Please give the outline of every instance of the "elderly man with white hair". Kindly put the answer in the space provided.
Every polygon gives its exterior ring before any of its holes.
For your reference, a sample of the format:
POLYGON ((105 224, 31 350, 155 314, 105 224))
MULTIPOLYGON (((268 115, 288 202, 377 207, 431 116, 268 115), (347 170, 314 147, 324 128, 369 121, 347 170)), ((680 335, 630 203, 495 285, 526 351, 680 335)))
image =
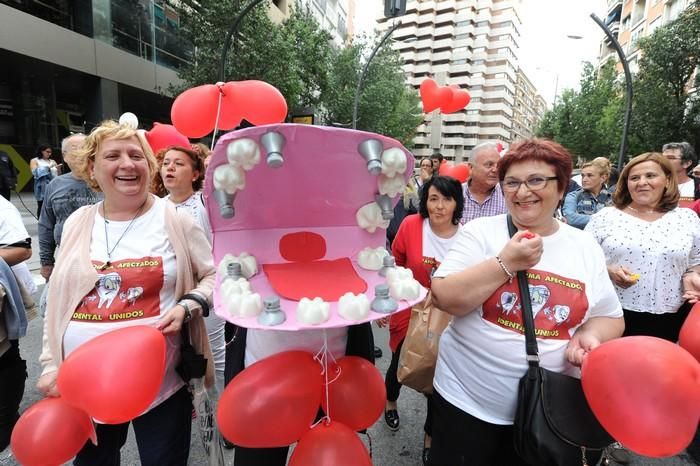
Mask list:
POLYGON ((499 215, 506 213, 506 207, 504 197, 499 184, 497 165, 500 157, 497 143, 491 142, 485 142, 477 145, 471 150, 468 162, 471 170, 469 180, 463 184, 464 194, 464 207, 460 223, 464 224, 476 218, 499 215))

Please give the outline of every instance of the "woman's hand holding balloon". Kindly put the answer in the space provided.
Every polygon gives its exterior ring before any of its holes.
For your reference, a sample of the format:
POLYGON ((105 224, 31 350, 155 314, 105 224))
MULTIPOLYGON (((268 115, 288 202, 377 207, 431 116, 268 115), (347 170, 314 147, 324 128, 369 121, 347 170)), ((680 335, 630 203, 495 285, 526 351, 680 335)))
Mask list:
POLYGON ((688 300, 691 303, 696 303, 700 301, 700 273, 694 270, 689 270, 684 274, 682 278, 683 292, 683 298, 688 300))
POLYGON ((161 331, 164 335, 175 334, 181 330, 185 317, 186 311, 181 305, 177 305, 165 313, 160 319, 157 329, 161 331))
POLYGON ((590 352, 601 344, 601 341, 595 333, 585 328, 582 327, 578 330, 577 330, 569 342, 567 346, 565 354, 568 362, 575 366, 581 366, 585 358, 590 352))
POLYGON ((37 382, 37 388, 44 396, 49 397, 59 397, 60 395, 56 384, 58 373, 57 371, 53 371, 48 373, 41 376, 37 382))

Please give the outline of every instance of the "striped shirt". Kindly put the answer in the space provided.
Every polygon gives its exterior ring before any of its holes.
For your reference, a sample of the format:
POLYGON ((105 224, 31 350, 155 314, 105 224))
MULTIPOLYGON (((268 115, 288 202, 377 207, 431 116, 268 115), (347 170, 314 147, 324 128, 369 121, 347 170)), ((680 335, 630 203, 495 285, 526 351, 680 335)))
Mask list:
POLYGON ((472 196, 467 182, 463 184, 464 200, 464 207, 460 223, 464 224, 476 218, 483 217, 488 217, 503 214, 507 212, 505 201, 500 185, 501 184, 497 184, 486 199, 481 203, 472 196))

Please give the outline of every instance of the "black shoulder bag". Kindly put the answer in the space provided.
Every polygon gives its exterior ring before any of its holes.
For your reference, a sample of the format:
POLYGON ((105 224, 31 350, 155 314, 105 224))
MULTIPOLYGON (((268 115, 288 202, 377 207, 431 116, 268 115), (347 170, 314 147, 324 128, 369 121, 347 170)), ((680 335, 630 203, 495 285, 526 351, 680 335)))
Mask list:
MULTIPOLYGON (((519 271, 517 276, 522 306, 522 313, 525 332, 527 358, 529 367, 525 375, 519 380, 518 401, 514 422, 514 445, 517 452, 523 460, 534 466, 568 466, 580 464, 584 466, 597 464, 603 449, 614 441, 595 418, 585 398, 579 379, 540 367, 527 277, 525 271, 519 271)), ((515 234, 516 230, 509 215, 507 216, 510 237, 515 234)))

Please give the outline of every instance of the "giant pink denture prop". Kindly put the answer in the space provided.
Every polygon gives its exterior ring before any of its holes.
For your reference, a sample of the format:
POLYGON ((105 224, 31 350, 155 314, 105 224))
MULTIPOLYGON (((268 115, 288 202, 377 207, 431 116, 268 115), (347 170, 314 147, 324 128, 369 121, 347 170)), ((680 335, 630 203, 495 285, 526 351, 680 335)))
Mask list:
MULTIPOLYGON (((282 330, 340 327, 382 318, 388 315, 372 311, 356 320, 346 320, 338 313, 338 302, 345 293, 364 294, 370 302, 374 299, 374 287, 387 281, 374 270, 366 270, 358 266, 358 256, 363 249, 383 247, 386 243, 387 208, 395 206, 403 193, 398 193, 387 202, 386 196, 379 196, 379 178, 392 174, 391 164, 401 150, 406 157, 405 170, 393 176, 402 177, 404 186, 413 172, 414 157, 396 140, 376 134, 353 130, 306 125, 282 124, 249 128, 225 134, 217 143, 206 177, 204 194, 213 234, 213 254, 217 267, 226 254, 238 255, 245 251, 257 259, 258 273, 249 279, 250 290, 264 299, 280 295, 280 306, 286 317, 283 323, 271 327, 260 323, 257 316, 232 316, 223 298, 221 272, 217 273, 217 284, 214 294, 214 311, 221 317, 243 327, 282 330), (296 319, 301 295, 311 300, 320 295, 330 305, 327 320, 312 325, 296 319), (213 175, 232 168, 245 176, 244 188, 223 189, 225 177, 213 175), (255 141, 260 151, 260 159, 235 154, 238 148, 249 147, 249 140, 255 141), (255 160, 256 164, 236 167, 239 160, 255 160), (357 213, 363 208, 366 215, 357 213)), ((426 290, 421 287, 418 299, 399 300, 398 310, 409 308, 425 296, 426 290)))

